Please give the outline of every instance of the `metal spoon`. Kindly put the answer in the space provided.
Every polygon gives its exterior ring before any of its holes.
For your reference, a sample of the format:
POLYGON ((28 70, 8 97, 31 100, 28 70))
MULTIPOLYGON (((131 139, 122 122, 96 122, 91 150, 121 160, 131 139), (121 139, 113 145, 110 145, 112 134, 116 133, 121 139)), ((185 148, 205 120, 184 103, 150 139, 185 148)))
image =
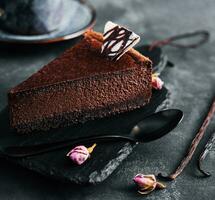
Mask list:
POLYGON ((131 131, 129 135, 97 135, 75 139, 50 143, 36 145, 26 146, 14 146, 6 147, 3 151, 4 155, 11 157, 24 157, 36 155, 60 149, 65 147, 79 144, 83 144, 102 141, 116 140, 134 142, 134 143, 141 142, 149 142, 157 139, 165 135, 176 127, 181 121, 183 117, 183 111, 176 109, 167 109, 169 110, 164 110, 153 114, 147 117, 134 126, 131 131))

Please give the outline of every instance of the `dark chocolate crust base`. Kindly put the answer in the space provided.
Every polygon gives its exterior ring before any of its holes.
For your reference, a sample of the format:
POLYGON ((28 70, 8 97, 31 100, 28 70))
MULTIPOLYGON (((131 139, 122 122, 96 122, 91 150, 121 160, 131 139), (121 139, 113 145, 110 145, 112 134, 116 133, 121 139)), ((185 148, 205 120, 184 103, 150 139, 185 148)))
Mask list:
POLYGON ((45 131, 54 128, 66 127, 72 125, 80 123, 84 123, 90 120, 92 120, 107 117, 118 114, 133 110, 144 106, 146 103, 143 98, 142 96, 141 96, 137 98, 125 103, 125 102, 120 103, 115 105, 111 105, 108 107, 100 109, 94 110, 86 110, 81 113, 80 112, 64 113, 48 118, 44 118, 41 120, 36 121, 32 123, 22 124, 17 125, 19 126, 14 127, 17 131, 23 133, 27 133, 35 131, 45 131))

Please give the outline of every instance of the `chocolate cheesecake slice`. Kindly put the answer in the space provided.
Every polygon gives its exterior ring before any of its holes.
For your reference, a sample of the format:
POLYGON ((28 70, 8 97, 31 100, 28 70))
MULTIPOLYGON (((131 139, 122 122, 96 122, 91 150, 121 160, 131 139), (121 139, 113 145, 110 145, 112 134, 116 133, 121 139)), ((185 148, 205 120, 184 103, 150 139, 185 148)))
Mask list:
POLYGON ((87 121, 112 115, 132 110, 145 105, 150 99, 152 91, 151 81, 152 77, 152 72, 151 61, 132 48, 124 54, 118 61, 112 61, 105 58, 101 53, 103 38, 102 34, 92 31, 88 31, 80 42, 73 47, 64 52, 61 56, 57 58, 45 66, 26 80, 10 90, 8 96, 10 115, 10 119, 11 127, 16 129, 19 132, 30 132, 36 130, 46 130, 53 128, 66 126, 77 123, 83 123, 87 121))

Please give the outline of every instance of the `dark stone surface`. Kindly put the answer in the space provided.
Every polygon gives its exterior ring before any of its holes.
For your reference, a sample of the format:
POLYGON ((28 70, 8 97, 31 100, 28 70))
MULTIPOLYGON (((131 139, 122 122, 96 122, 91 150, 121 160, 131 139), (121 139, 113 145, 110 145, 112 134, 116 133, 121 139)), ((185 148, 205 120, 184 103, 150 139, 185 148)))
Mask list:
MULTIPOLYGON (((171 101, 168 107, 181 108, 185 113, 185 117, 181 125, 170 134, 164 138, 148 144, 138 146, 134 151, 107 180, 96 186, 78 186, 51 180, 47 178, 5 161, 1 158, 0 173, 0 199, 49 199, 53 200, 58 199, 92 200, 101 199, 106 200, 115 199, 132 200, 130 199, 165 200, 173 199, 176 200, 186 199, 193 200, 213 200, 215 193, 215 175, 214 166, 215 156, 213 152, 209 157, 210 161, 208 166, 212 171, 214 176, 204 179, 197 170, 196 161, 203 147, 215 128, 215 118, 211 123, 191 162, 182 174, 175 181, 167 183, 167 189, 155 192, 145 197, 137 194, 132 181, 133 176, 139 173, 146 173, 171 172, 177 166, 198 129, 207 111, 209 105, 214 95, 215 75, 215 30, 214 26, 215 8, 215 4, 214 0, 189 0, 185 1, 171 0, 155 1, 137 0, 110 0, 108 1, 90 0, 98 10, 98 18, 96 30, 101 31, 105 22, 111 20, 127 25, 142 36, 142 43, 147 43, 154 40, 164 38, 176 34, 199 29, 205 29, 209 30, 211 34, 210 42, 199 48, 191 50, 184 50, 171 47, 165 47, 165 51, 176 66, 168 70, 164 74, 166 85, 171 92, 171 101)), ((12 49, 1 45, 0 50, 0 109, 2 110, 7 105, 6 96, 7 90, 23 80, 38 69, 43 65, 58 55, 65 49, 71 45, 72 41, 70 42, 40 47, 28 47, 20 49, 13 47, 12 49)))

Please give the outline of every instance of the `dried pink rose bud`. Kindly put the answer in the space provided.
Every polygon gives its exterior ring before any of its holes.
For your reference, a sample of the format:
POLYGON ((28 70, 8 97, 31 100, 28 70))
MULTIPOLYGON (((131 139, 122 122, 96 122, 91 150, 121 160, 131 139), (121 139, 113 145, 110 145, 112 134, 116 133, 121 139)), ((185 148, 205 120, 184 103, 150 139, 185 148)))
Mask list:
POLYGON ((83 164, 90 156, 90 152, 91 154, 94 148, 95 148, 96 144, 94 144, 94 145, 88 148, 84 147, 86 146, 80 145, 82 146, 77 146, 70 151, 67 155, 73 162, 79 165, 83 164))
POLYGON ((152 77, 152 87, 155 89, 160 89, 158 90, 162 89, 164 82, 159 78, 157 74, 153 74, 152 77))
POLYGON ((138 192, 141 194, 148 194, 153 191, 153 190, 157 188, 160 189, 164 189, 166 186, 165 185, 161 183, 156 181, 156 179, 154 175, 149 175, 137 174, 133 179, 133 180, 138 187, 138 192))

